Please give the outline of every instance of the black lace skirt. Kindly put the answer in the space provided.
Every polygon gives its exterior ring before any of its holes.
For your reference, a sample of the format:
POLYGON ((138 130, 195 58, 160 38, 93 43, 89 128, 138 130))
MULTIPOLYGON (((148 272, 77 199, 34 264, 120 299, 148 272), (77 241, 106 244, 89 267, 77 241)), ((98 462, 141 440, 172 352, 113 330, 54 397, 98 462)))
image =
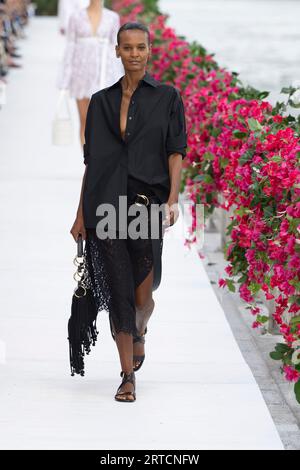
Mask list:
MULTIPOLYGON (((99 239, 94 228, 86 228, 86 235, 85 252, 90 283, 96 302, 98 313, 103 310, 108 311, 112 335, 114 339, 111 322, 113 322, 116 333, 123 332, 137 335, 135 316, 135 289, 140 285, 154 267, 154 277, 153 290, 157 289, 161 280, 161 261, 163 245, 163 234, 161 229, 159 233, 159 238, 151 238, 150 234, 148 239, 140 238, 136 239, 126 238, 111 238, 99 239)), ((141 192, 151 197, 151 203, 158 203, 162 202, 154 194, 148 185, 130 177, 128 183, 128 204, 133 202, 129 196, 141 192)), ((150 205, 148 207, 148 233, 151 234, 150 205)), ((133 220, 135 216, 127 216, 128 223, 133 220)), ((160 225, 162 220, 160 216, 160 225)))

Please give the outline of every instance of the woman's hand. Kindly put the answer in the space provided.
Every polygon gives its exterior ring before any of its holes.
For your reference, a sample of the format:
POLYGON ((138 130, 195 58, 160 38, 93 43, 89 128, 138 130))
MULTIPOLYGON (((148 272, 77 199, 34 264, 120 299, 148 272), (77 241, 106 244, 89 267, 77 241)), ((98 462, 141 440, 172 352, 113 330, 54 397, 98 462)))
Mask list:
POLYGON ((177 220, 179 216, 178 201, 179 200, 172 199, 168 199, 167 203, 165 219, 163 221, 163 225, 166 226, 172 226, 177 220))
POLYGON ((77 241, 79 234, 81 234, 84 241, 86 238, 86 232, 84 224, 84 220, 82 215, 77 215, 77 216, 73 225, 70 231, 75 241, 77 242, 77 241))

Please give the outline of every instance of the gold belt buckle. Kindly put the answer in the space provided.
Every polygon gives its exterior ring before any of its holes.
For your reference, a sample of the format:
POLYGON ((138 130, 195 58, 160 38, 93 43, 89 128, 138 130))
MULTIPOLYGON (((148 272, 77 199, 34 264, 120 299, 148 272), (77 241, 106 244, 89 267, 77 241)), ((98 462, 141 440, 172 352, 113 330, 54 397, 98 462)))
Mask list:
POLYGON ((140 206, 144 205, 148 206, 150 201, 149 200, 149 199, 146 195, 142 194, 138 194, 137 192, 137 196, 139 196, 143 198, 146 202, 145 204, 140 203, 136 202, 136 205, 140 206))

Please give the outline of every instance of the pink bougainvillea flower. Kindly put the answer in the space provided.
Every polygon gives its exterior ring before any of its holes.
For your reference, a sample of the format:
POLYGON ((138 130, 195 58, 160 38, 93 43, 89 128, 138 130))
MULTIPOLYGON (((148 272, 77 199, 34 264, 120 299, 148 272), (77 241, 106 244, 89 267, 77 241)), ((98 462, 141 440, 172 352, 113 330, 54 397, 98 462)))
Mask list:
POLYGON ((294 382, 298 381, 300 377, 300 373, 290 366, 284 365, 283 368, 285 374, 286 380, 290 382, 294 382))

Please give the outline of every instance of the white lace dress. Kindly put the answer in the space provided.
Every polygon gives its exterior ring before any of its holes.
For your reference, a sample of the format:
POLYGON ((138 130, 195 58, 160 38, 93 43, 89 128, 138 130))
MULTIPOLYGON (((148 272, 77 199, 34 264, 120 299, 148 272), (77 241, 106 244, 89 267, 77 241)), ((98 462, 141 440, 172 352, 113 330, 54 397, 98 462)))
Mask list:
POLYGON ((67 42, 64 57, 60 67, 57 82, 58 89, 68 89, 71 97, 78 99, 86 98, 90 98, 93 93, 114 83, 125 73, 121 60, 115 57, 115 46, 117 43, 117 33, 120 26, 120 18, 117 13, 104 7, 102 13, 102 17, 97 32, 93 35, 92 27, 88 14, 87 9, 81 9, 73 13, 70 18, 67 31, 67 42))

